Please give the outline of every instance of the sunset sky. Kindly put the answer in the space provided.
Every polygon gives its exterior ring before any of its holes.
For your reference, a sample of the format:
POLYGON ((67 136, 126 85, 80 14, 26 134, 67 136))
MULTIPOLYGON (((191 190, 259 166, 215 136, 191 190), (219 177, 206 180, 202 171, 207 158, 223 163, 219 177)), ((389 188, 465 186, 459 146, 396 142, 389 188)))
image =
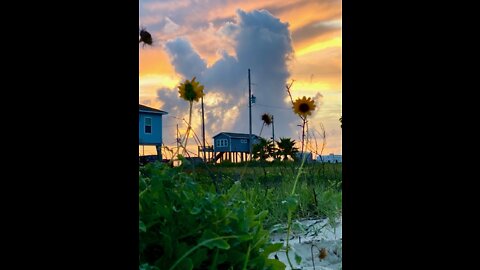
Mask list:
MULTIPOLYGON (((140 25, 152 34, 154 42, 153 47, 139 45, 139 103, 169 112, 164 118, 163 131, 164 144, 174 147, 177 123, 182 134, 186 131, 186 125, 182 118, 188 119, 188 103, 179 98, 177 87, 181 81, 195 77, 205 88, 206 142, 213 145, 213 136, 222 131, 248 133, 248 69, 251 68, 252 94, 257 97, 257 103, 252 105, 252 132, 258 135, 262 126, 261 115, 266 112, 275 116, 275 137, 289 137, 301 142, 301 119, 293 113, 285 85, 293 79, 292 94, 294 98, 305 96, 314 98, 318 108, 309 119, 310 134, 315 134, 317 146, 313 142, 311 147, 320 150, 322 142, 321 123, 326 130, 326 147, 322 154, 342 154, 342 133, 339 120, 342 113, 342 6, 339 0, 248 1, 200 0, 178 0, 174 1, 140 0, 140 25)), ((201 138, 201 103, 195 103, 192 124, 195 133, 201 138)), ((261 135, 268 138, 272 136, 271 127, 265 127, 261 135)), ((154 154, 150 148, 144 154, 154 154)), ((191 139, 188 144, 196 145, 191 139)))

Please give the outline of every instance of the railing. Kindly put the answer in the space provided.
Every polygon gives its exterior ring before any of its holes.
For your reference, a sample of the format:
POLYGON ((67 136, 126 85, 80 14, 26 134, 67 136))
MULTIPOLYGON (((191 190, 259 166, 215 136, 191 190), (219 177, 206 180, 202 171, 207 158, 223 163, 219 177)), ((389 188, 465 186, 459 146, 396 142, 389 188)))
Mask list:
MULTIPOLYGON (((206 152, 214 152, 214 150, 213 146, 205 146, 205 153, 206 152)), ((198 146, 198 151, 203 152, 204 150, 204 148, 202 146, 198 146)))

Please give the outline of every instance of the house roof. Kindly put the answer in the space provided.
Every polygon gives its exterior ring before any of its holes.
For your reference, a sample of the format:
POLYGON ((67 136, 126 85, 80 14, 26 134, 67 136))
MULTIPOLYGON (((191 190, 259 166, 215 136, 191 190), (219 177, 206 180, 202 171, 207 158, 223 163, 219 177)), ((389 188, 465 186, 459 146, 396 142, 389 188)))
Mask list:
POLYGON ((168 114, 167 112, 153 108, 143 105, 139 104, 139 110, 140 112, 151 113, 164 115, 162 114, 168 114))
MULTIPOLYGON (((229 137, 234 138, 249 139, 249 134, 237 133, 224 132, 220 132, 220 133, 214 136, 213 138, 215 138, 220 135, 223 134, 229 137)), ((252 137, 256 138, 260 138, 260 137, 254 134, 252 134, 252 137)))

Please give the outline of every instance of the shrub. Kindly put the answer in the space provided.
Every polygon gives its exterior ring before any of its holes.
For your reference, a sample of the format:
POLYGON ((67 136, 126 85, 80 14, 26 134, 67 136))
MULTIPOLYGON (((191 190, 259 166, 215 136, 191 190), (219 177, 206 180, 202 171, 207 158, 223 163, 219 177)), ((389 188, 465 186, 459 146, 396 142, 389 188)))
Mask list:
POLYGON ((139 180, 139 199, 140 269, 188 269, 285 269, 285 265, 276 259, 268 259, 268 255, 280 249, 282 244, 269 244, 269 233, 264 229, 262 223, 269 212, 265 211, 258 212, 249 200, 244 200, 240 191, 240 185, 237 181, 225 194, 216 194, 214 190, 206 190, 199 184, 194 181, 191 176, 175 168, 171 168, 159 163, 152 163, 141 169, 139 180))

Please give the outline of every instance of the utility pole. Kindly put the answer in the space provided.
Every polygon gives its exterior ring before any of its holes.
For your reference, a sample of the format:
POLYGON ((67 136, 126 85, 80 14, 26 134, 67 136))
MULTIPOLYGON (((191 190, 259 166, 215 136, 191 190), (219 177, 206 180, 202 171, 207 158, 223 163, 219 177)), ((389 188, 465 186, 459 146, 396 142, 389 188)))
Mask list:
POLYGON ((250 69, 248 69, 248 73, 249 99, 249 148, 250 160, 252 160, 252 124, 251 107, 251 88, 250 73, 250 69))
POLYGON ((205 125, 204 112, 204 108, 203 95, 201 98, 202 114, 202 129, 203 145, 203 154, 204 162, 206 162, 205 144, 205 125))
POLYGON ((179 147, 179 136, 178 123, 176 126, 177 130, 176 128, 177 133, 176 136, 177 150, 179 147))
POLYGON ((274 126, 274 117, 272 114, 272 140, 275 141, 274 126))

